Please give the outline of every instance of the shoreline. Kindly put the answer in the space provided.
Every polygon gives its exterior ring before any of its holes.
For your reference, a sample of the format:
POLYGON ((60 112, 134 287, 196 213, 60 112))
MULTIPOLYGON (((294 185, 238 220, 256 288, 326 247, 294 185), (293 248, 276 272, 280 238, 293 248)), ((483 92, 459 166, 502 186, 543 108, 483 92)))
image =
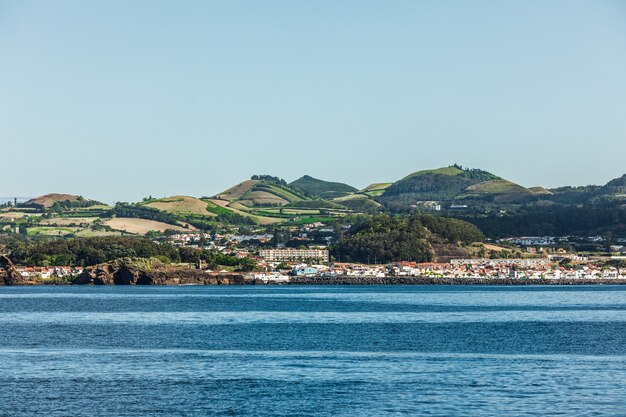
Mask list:
POLYGON ((466 278, 444 277, 439 278, 429 277, 399 277, 395 276, 379 277, 352 277, 346 276, 328 277, 312 276, 310 277, 292 277, 290 282, 286 285, 562 285, 566 286, 579 285, 626 285, 626 279, 527 279, 505 278, 466 278))
POLYGON ((191 282, 181 282, 177 279, 152 282, 96 283, 92 282, 74 283, 66 281, 54 280, 47 282, 31 282, 11 285, 7 286, 124 286, 211 286, 279 286, 302 285, 328 286, 363 285, 413 285, 417 286, 468 285, 486 286, 491 285, 516 286, 538 285, 549 286, 606 285, 626 285, 626 279, 525 279, 503 278, 467 278, 445 277, 438 278, 428 277, 398 277, 394 276, 382 277, 356 277, 344 276, 332 277, 310 276, 308 277, 291 277, 290 282, 277 282, 257 280, 229 279, 215 279, 191 282))

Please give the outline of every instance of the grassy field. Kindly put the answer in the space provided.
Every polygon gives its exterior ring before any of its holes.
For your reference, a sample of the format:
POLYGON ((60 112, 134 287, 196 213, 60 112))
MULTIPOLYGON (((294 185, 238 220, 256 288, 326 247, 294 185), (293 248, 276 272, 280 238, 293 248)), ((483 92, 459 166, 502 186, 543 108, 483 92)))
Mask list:
POLYGON ((94 230, 91 229, 83 229, 74 234, 78 237, 92 237, 115 236, 121 236, 122 234, 121 232, 117 231, 94 230))
POLYGON ((216 196, 220 199, 231 201, 239 199, 245 195, 249 191, 260 181, 256 180, 246 180, 228 189, 221 193, 216 196))
POLYGON ((300 225, 319 222, 324 223, 324 222, 328 222, 331 218, 327 217, 296 217, 291 219, 290 219, 281 223, 284 225, 300 225))
POLYGON ((539 186, 535 187, 532 187, 528 188, 530 191, 537 195, 552 195, 553 193, 549 190, 543 187, 539 186))
POLYGON ((456 197, 460 199, 485 196, 494 196, 498 200, 522 198, 533 195, 533 192, 519 185, 506 180, 490 180, 467 187, 461 194, 456 197))
POLYGON ((3 212, 0 212, 0 218, 5 219, 20 219, 26 217, 36 216, 40 216, 40 214, 12 211, 7 211, 3 212))
POLYGON ((32 227, 27 229, 27 236, 65 236, 76 233, 81 230, 81 228, 61 227, 42 227, 38 226, 36 227, 32 227))
POLYGON ((215 216, 215 214, 207 209, 209 204, 203 200, 187 196, 176 196, 155 200, 144 204, 145 206, 154 208, 163 211, 171 213, 184 215, 189 214, 193 214, 211 216, 215 216))
POLYGON ((221 200, 225 200, 231 202, 238 202, 248 207, 268 205, 284 205, 293 202, 308 200, 309 198, 303 195, 300 190, 291 189, 290 187, 267 181, 255 180, 246 180, 215 196, 221 200))
POLYGON ((284 219, 268 217, 254 215, 248 212, 248 208, 236 202, 230 203, 228 201, 216 199, 211 199, 211 202, 225 209, 237 214, 247 217, 251 218, 257 223, 265 225, 278 223, 284 220, 284 219))
POLYGON ((366 199, 368 198, 367 195, 359 193, 355 193, 347 196, 336 198, 333 200, 340 203, 346 201, 357 199, 366 199))
POLYGON ((113 229, 123 231, 130 233, 143 235, 150 231, 157 231, 162 232, 166 230, 175 230, 183 232, 188 232, 195 229, 194 228, 186 229, 182 227, 156 221, 137 218, 124 218, 120 217, 110 219, 104 222, 104 225, 111 227, 113 229))
POLYGON ((98 219, 97 217, 55 217, 47 219, 43 219, 38 223, 41 225, 51 225, 64 226, 68 226, 72 224, 78 225, 83 224, 88 224, 92 223, 98 219))
POLYGON ((412 173, 403 179, 407 179, 422 175, 429 174, 438 174, 454 176, 458 175, 464 172, 464 171, 460 169, 453 166, 445 167, 434 169, 424 170, 412 173))
POLYGON ((369 185, 360 191, 362 193, 373 192, 378 191, 382 191, 389 187, 393 183, 387 182, 385 183, 374 183, 369 185))
POLYGON ((207 204, 206 210, 211 213, 215 215, 227 215, 232 212, 226 208, 225 208, 211 200, 205 199, 204 200, 207 204))
POLYGON ((57 202, 70 201, 74 202, 78 200, 78 196, 74 195, 66 194, 60 194, 53 193, 40 196, 27 201, 26 204, 35 204, 40 205, 46 208, 50 208, 53 204, 57 202))
POLYGON ((474 194, 490 195, 491 194, 518 193, 530 193, 530 191, 525 188, 521 186, 506 180, 495 180, 484 182, 467 187, 466 192, 474 194))
POLYGON ((265 208, 256 212, 261 211, 270 215, 283 213, 284 214, 298 215, 319 214, 321 210, 317 209, 283 208, 265 208))
POLYGON ((255 190, 249 192, 237 202, 250 207, 257 205, 284 205, 289 203, 290 201, 282 197, 267 191, 255 190))

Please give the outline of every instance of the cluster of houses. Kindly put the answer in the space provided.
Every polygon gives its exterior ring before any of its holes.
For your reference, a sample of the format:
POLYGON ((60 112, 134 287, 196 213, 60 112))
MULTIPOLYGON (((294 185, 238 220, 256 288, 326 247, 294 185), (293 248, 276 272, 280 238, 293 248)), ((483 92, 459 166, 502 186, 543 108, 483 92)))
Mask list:
MULTIPOLYGON (((411 262, 401 262, 383 265, 368 265, 344 263, 336 263, 331 266, 305 263, 295 264, 289 274, 293 276, 311 276, 332 277, 337 276, 360 277, 380 277, 393 276, 416 277, 429 277, 515 279, 552 279, 557 280, 596 279, 600 280, 613 279, 626 279, 626 269, 620 269, 613 267, 600 267, 592 263, 581 263, 576 265, 564 266, 547 258, 539 259, 455 259, 448 263, 427 262, 423 263, 411 262)), ((280 274, 280 278, 272 278, 265 280, 279 279, 286 280, 288 275, 284 272, 273 272, 267 274, 280 274)))
POLYGON ((61 278, 71 276, 76 276, 83 272, 83 268, 79 267, 59 266, 41 266, 29 267, 17 265, 15 268, 23 277, 39 277, 45 279, 56 277, 61 278))

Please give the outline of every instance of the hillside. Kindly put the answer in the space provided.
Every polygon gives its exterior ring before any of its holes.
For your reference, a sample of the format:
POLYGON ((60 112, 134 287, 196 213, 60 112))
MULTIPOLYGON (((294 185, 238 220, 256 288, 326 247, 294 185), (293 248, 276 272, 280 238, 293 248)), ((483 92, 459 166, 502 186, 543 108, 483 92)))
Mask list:
POLYGON ((369 218, 353 228, 340 238, 332 248, 332 255, 339 261, 352 261, 368 263, 376 262, 415 261, 419 262, 448 260, 449 257, 463 257, 468 255, 463 244, 482 241, 485 237, 476 226, 462 220, 426 215, 413 215, 409 217, 402 217, 379 214, 369 218))
POLYGON ((360 194, 367 195, 365 196, 372 197, 377 197, 383 194, 385 191, 392 183, 374 183, 357 192, 360 194))
POLYGON ((303 191, 310 196, 317 196, 323 199, 330 199, 344 196, 357 191, 357 189, 349 185, 343 183, 326 181, 314 178, 308 175, 304 175, 304 176, 290 183, 289 186, 303 191))
POLYGON ((44 209, 51 209, 56 203, 65 207, 87 207, 100 204, 98 201, 84 199, 82 196, 67 194, 51 193, 31 199, 22 204, 26 206, 31 206, 44 209))
POLYGON ((487 181, 472 185, 466 188, 463 193, 457 196, 457 198, 467 198, 494 197, 494 200, 500 202, 505 202, 518 201, 534 195, 533 191, 507 180, 501 179, 497 180, 487 181))
POLYGON ((603 186, 598 191, 598 195, 597 200, 607 202, 616 202, 623 203, 626 199, 626 173, 620 177, 612 180, 603 186))
POLYGON ((380 201, 389 205, 404 205, 411 204, 417 201, 452 201, 468 199, 477 199, 496 202, 506 202, 521 201, 533 197, 534 193, 528 189, 484 170, 476 169, 465 169, 457 165, 447 167, 420 171, 409 175, 387 187, 379 198, 380 201))
POLYGON ((178 226, 157 221, 138 218, 130 218, 114 217, 116 218, 109 219, 104 222, 104 225, 113 229, 133 234, 145 235, 147 233, 151 231, 163 232, 167 230, 174 230, 182 232, 193 230, 196 230, 191 226, 185 228, 178 226))
POLYGON ((209 208, 210 203, 197 198, 186 196, 174 196, 166 198, 151 200, 142 204, 146 206, 170 213, 184 215, 191 214, 209 216, 215 216, 216 214, 210 211, 209 208))
POLYGON ((231 202, 238 202, 246 207, 265 206, 281 206, 298 201, 311 200, 306 196, 300 191, 284 183, 284 184, 277 181, 250 179, 242 182, 216 195, 215 199, 225 200, 231 202))

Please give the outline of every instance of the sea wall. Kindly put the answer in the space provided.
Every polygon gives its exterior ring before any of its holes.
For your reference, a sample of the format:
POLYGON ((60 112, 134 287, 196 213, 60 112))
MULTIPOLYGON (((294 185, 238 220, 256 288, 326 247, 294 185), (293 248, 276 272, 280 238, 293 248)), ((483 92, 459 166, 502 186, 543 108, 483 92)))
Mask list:
POLYGON ((439 278, 431 277, 407 277, 397 276, 375 277, 363 277, 341 276, 332 277, 312 276, 300 276, 291 278, 290 284, 301 285, 595 285, 599 284, 604 285, 622 285, 626 284, 626 280, 620 279, 562 279, 558 280, 550 279, 526 279, 504 278, 466 278, 444 277, 439 278))

